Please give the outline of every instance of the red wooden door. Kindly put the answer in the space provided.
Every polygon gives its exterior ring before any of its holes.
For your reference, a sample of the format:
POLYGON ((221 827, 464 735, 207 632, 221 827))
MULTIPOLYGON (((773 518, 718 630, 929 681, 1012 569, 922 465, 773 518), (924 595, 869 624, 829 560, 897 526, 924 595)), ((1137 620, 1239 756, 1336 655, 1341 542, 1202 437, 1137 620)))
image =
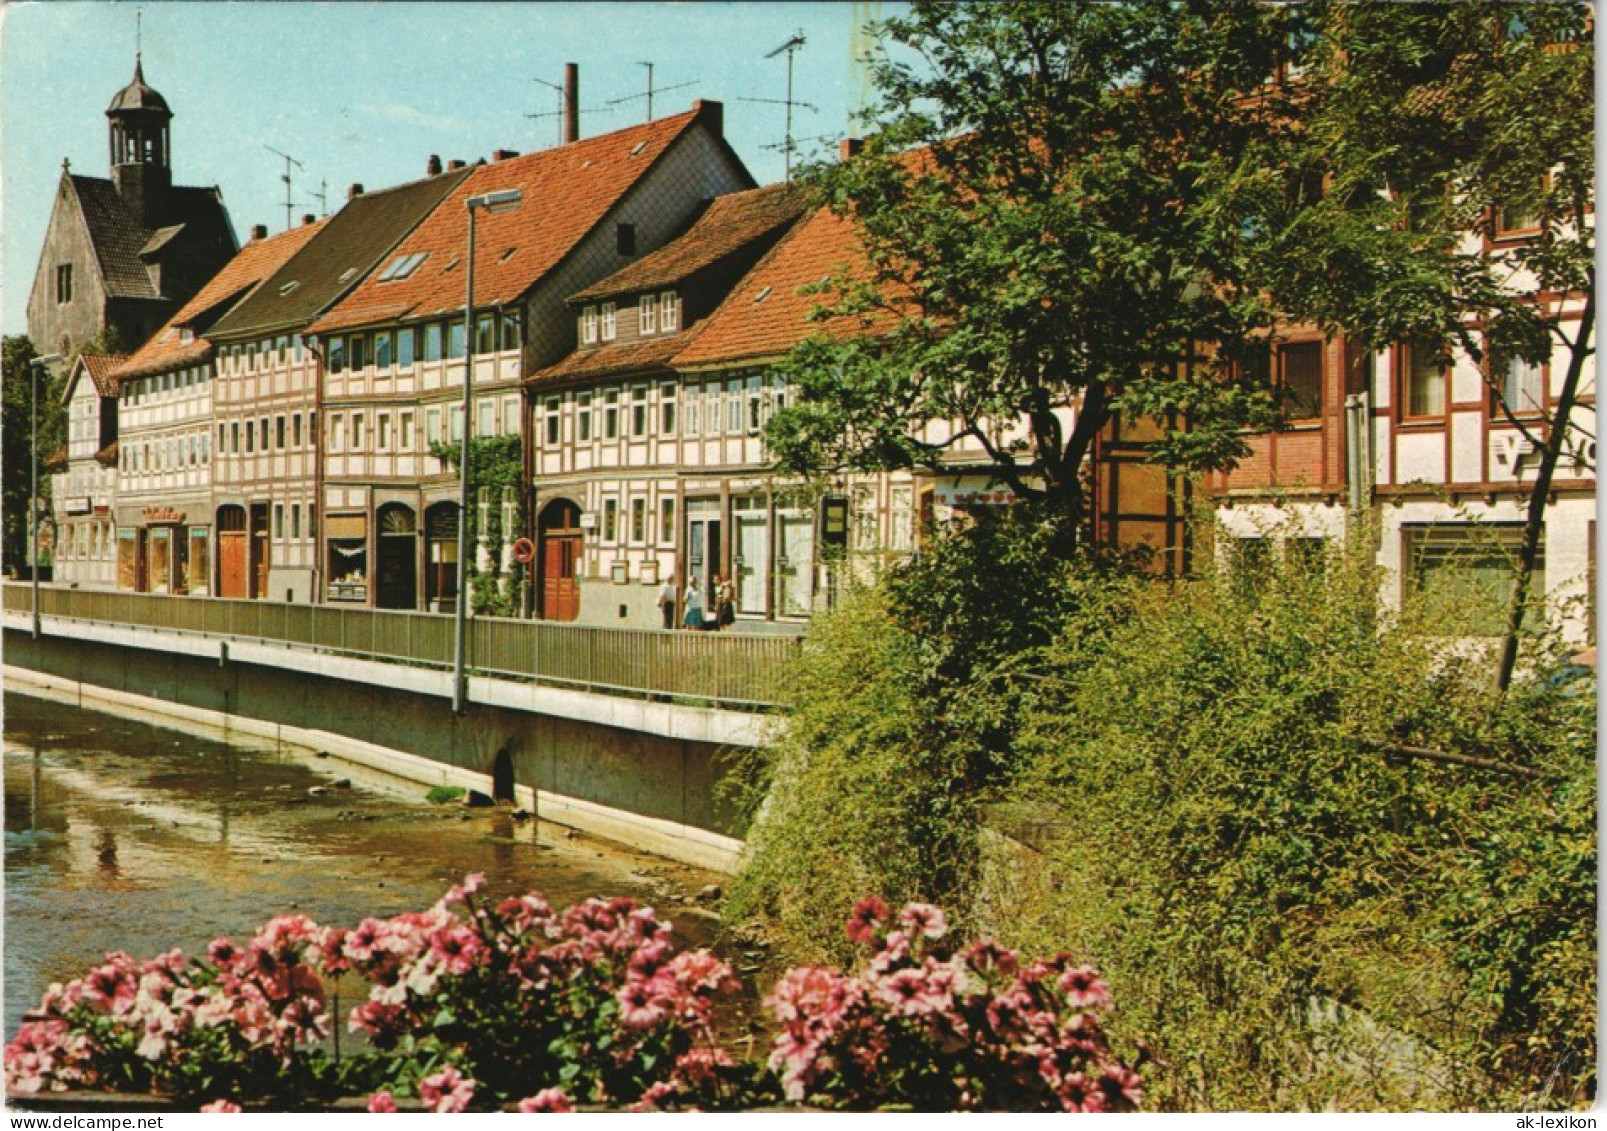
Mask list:
POLYGON ((579 615, 579 588, 576 574, 581 548, 581 536, 577 534, 544 535, 542 569, 543 589, 542 614, 544 619, 559 621, 574 621, 579 615))
POLYGON ((244 531, 219 533, 219 595, 224 598, 241 599, 247 597, 247 539, 244 531))

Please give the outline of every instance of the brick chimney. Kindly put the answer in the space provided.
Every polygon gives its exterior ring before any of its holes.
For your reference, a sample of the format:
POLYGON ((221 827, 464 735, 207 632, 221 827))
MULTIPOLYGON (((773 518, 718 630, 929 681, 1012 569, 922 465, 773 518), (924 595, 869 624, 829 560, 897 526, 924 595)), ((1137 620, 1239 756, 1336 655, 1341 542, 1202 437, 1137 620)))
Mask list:
POLYGON ((465 167, 466 162, 461 159, 452 159, 448 161, 447 168, 448 171, 458 171, 465 167))
POLYGON ((440 156, 436 154, 430 154, 427 161, 426 176, 432 176, 439 175, 442 171, 442 162, 440 156))
POLYGON ((493 151, 492 158, 493 163, 501 162, 516 157, 520 155, 519 151, 499 148, 493 151))
POLYGON ((363 195, 364 191, 364 186, 360 183, 352 183, 349 188, 348 193, 348 200, 354 199, 359 196, 363 195))
POLYGON ((316 216, 310 213, 302 214, 301 221, 302 225, 305 226, 316 223, 316 216))
POLYGON ((839 157, 840 163, 846 163, 859 153, 863 147, 863 139, 849 137, 841 140, 839 150, 839 157))
POLYGON ((252 225, 250 237, 251 241, 263 240, 267 238, 268 234, 267 226, 263 224, 252 225))

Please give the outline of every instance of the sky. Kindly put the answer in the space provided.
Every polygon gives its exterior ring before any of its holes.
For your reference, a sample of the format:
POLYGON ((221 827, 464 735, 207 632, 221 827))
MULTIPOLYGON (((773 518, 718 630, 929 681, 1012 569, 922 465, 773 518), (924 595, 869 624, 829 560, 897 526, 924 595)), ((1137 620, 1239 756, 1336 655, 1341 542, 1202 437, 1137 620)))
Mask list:
POLYGON ((578 64, 583 138, 645 121, 646 109, 646 93, 648 61, 653 63, 654 117, 684 111, 698 98, 722 101, 727 138, 760 185, 782 180, 788 59, 764 57, 801 30, 806 41, 793 57, 793 121, 805 157, 834 150, 862 93, 853 29, 893 7, 875 0, 856 2, 771 2, 507 3, 295 2, 0 0, 0 327, 6 335, 26 332, 26 305, 64 157, 77 174, 108 177, 106 107, 133 75, 137 29, 145 80, 169 102, 174 183, 219 187, 241 242, 259 222, 275 233, 285 228, 285 153, 293 157, 292 217, 325 211, 316 194, 326 185, 328 212, 337 211, 353 182, 373 190, 419 178, 430 154, 473 161, 501 147, 526 153, 558 143, 558 94, 539 80, 561 86, 566 62, 578 64))

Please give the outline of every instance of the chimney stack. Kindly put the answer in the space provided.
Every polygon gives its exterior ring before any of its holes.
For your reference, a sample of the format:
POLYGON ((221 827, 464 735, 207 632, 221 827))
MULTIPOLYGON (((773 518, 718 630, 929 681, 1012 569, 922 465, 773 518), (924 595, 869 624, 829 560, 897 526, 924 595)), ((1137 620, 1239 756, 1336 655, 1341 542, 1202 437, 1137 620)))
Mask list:
POLYGON ((707 121, 716 136, 723 136, 723 103, 716 100, 696 99, 693 103, 693 111, 707 121))
POLYGON ((439 175, 442 171, 442 162, 440 156, 435 154, 430 154, 427 161, 426 176, 432 176, 439 175))
POLYGON ((268 234, 267 226, 263 224, 257 224, 252 226, 251 231, 251 241, 266 239, 268 234))
POLYGON ((565 63, 564 92, 564 140, 565 144, 578 141, 580 136, 579 123, 579 91, 578 64, 572 63, 565 63))
POLYGON ((840 142, 839 155, 840 163, 846 163, 859 153, 863 147, 863 138, 845 138, 840 142))
POLYGON ((310 225, 316 223, 316 216, 310 213, 302 214, 301 221, 303 226, 310 225))
POLYGON ((348 200, 354 199, 364 193, 364 186, 360 183, 352 183, 349 188, 348 193, 348 200))
POLYGON ((519 156, 519 151, 499 148, 493 151, 492 158, 493 163, 496 163, 519 156))

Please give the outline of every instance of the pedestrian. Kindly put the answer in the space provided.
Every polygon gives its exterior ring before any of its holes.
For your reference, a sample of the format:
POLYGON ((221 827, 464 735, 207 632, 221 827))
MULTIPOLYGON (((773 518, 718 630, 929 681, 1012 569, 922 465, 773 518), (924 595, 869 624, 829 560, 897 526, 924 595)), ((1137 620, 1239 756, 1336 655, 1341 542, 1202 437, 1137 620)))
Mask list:
POLYGON ((665 630, 674 630, 676 623, 676 616, 677 592, 673 579, 667 578, 658 593, 657 602, 661 612, 662 626, 665 630))
POLYGON ((718 575, 716 579, 715 592, 715 630, 721 629, 734 623, 734 594, 729 580, 723 575, 718 575))
POLYGON ((684 627, 693 630, 701 630, 703 626, 703 606, 702 595, 698 577, 694 575, 689 580, 685 595, 685 610, 683 620, 684 627))

